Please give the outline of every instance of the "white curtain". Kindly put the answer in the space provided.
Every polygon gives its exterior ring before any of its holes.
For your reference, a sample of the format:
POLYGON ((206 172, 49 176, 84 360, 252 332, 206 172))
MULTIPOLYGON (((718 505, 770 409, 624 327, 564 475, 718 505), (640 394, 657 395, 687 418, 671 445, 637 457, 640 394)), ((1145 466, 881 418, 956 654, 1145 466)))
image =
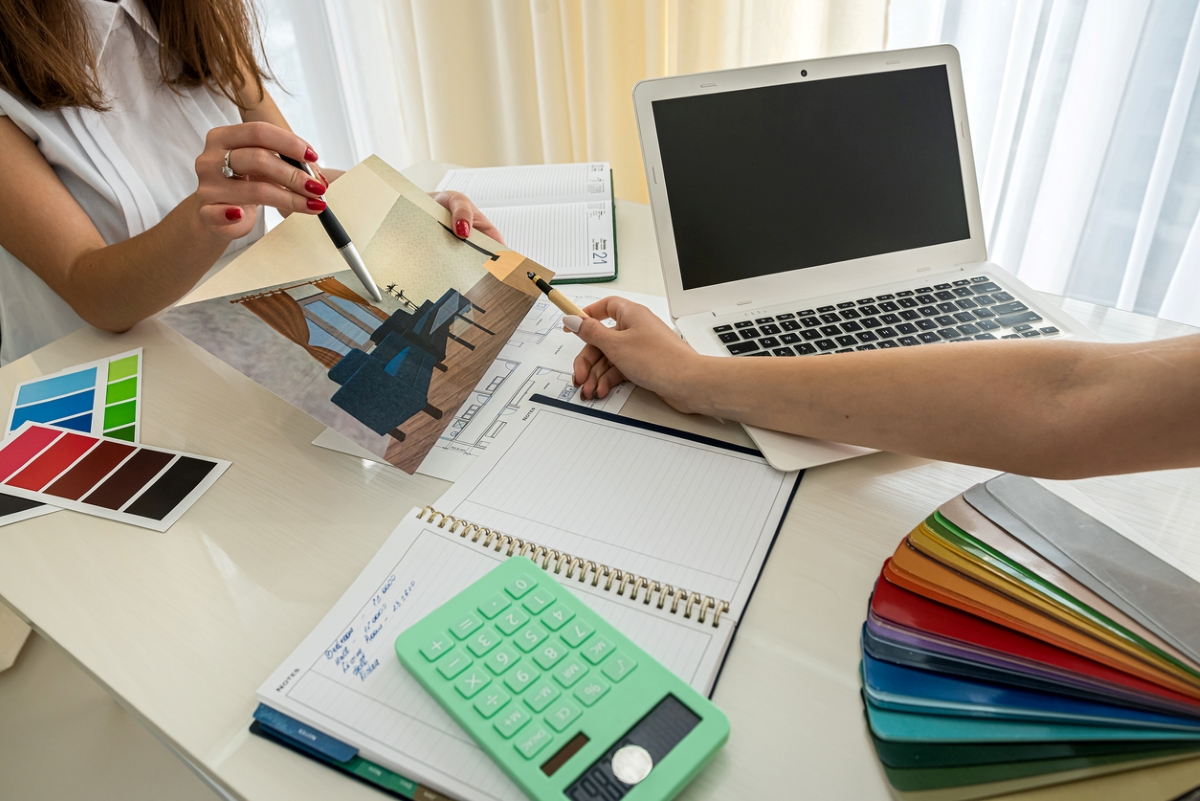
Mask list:
POLYGON ((1200 18, 1195 0, 891 0, 888 17, 888 48, 950 42, 960 50, 990 257, 1039 289, 1200 325, 1200 104, 1194 103, 1200 74, 1200 18))
POLYGON ((880 49, 884 41, 887 0, 259 0, 269 60, 280 80, 276 98, 292 126, 315 143, 324 163, 344 168, 375 152, 398 168, 425 158, 473 166, 606 160, 613 164, 617 196, 644 201, 647 193, 630 93, 637 81, 651 77, 880 49))

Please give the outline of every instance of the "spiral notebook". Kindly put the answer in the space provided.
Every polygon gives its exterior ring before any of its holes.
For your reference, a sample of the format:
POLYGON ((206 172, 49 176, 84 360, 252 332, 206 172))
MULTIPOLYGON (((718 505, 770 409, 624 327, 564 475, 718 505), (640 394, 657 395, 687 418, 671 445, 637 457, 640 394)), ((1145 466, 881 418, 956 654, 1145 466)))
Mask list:
POLYGON ((259 701, 357 749, 358 756, 461 800, 519 801, 524 796, 399 664, 391 648, 397 635, 511 555, 526 555, 697 690, 710 694, 801 474, 776 472, 758 452, 534 395, 532 406, 436 504, 410 513, 326 617, 258 691, 259 701))

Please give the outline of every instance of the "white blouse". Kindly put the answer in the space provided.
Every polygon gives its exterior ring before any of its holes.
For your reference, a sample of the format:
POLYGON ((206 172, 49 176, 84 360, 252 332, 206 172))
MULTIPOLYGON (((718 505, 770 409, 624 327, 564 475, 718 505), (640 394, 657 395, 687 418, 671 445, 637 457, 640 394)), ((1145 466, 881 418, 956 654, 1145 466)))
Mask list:
MULTIPOLYGON (((82 108, 41 111, 0 88, 0 114, 7 116, 29 136, 109 245, 149 230, 198 187, 193 165, 211 128, 242 122, 236 105, 221 94, 202 87, 173 89, 161 82, 157 30, 140 0, 78 0, 84 9, 99 70, 98 79, 111 110, 100 113, 82 108)), ((71 307, 21 262, 0 247, 0 365, 16 359, 85 325, 71 307)), ((226 254, 247 246, 263 234, 263 218, 261 214, 252 233, 230 244, 226 254)))

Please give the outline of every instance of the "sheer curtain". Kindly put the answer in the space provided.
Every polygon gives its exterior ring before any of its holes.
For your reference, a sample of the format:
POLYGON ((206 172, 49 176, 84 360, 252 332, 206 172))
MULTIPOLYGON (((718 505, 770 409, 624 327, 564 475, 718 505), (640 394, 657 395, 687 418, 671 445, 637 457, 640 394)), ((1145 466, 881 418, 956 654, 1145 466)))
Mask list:
POLYGON ((315 142, 324 163, 345 168, 374 152, 399 168, 425 157, 472 166, 604 160, 612 162, 618 197, 645 201, 646 188, 631 98, 634 83, 650 77, 879 49, 884 41, 887 0, 259 0, 268 57, 279 78, 278 102, 294 128, 315 142))
POLYGON ((888 8, 888 48, 950 42, 960 51, 987 238, 992 258, 1037 288, 1103 304, 1200 325, 1200 104, 1194 103, 1200 74, 1200 22, 1196 0, 1006 0, 986 3, 967 0, 892 0, 888 8))

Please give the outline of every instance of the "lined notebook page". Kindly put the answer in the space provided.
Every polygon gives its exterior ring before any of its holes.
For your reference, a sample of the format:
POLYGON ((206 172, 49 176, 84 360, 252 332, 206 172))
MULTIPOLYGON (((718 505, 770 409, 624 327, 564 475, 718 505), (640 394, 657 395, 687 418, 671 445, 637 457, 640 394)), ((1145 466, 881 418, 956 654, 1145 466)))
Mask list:
POLYGON ((796 484, 798 474, 777 472, 761 457, 587 415, 558 405, 535 404, 522 420, 508 425, 502 437, 434 506, 440 512, 588 560, 730 602, 729 615, 736 621, 745 605, 796 484))
MULTIPOLYGON (((405 629, 490 570, 505 557, 409 515, 327 616, 258 691, 259 701, 359 748, 362 756, 458 798, 519 801, 525 797, 402 667, 393 650, 394 639, 405 629)), ((640 604, 633 605, 598 588, 572 581, 569 586, 577 595, 659 661, 703 693, 716 673, 733 628, 712 629, 640 604)), ((554 580, 551 574, 540 571, 538 580, 554 580)))
POLYGON ((611 202, 610 167, 607 162, 537 165, 449 170, 436 189, 457 191, 467 194, 479 208, 490 208, 501 206, 576 203, 603 200, 611 202))

